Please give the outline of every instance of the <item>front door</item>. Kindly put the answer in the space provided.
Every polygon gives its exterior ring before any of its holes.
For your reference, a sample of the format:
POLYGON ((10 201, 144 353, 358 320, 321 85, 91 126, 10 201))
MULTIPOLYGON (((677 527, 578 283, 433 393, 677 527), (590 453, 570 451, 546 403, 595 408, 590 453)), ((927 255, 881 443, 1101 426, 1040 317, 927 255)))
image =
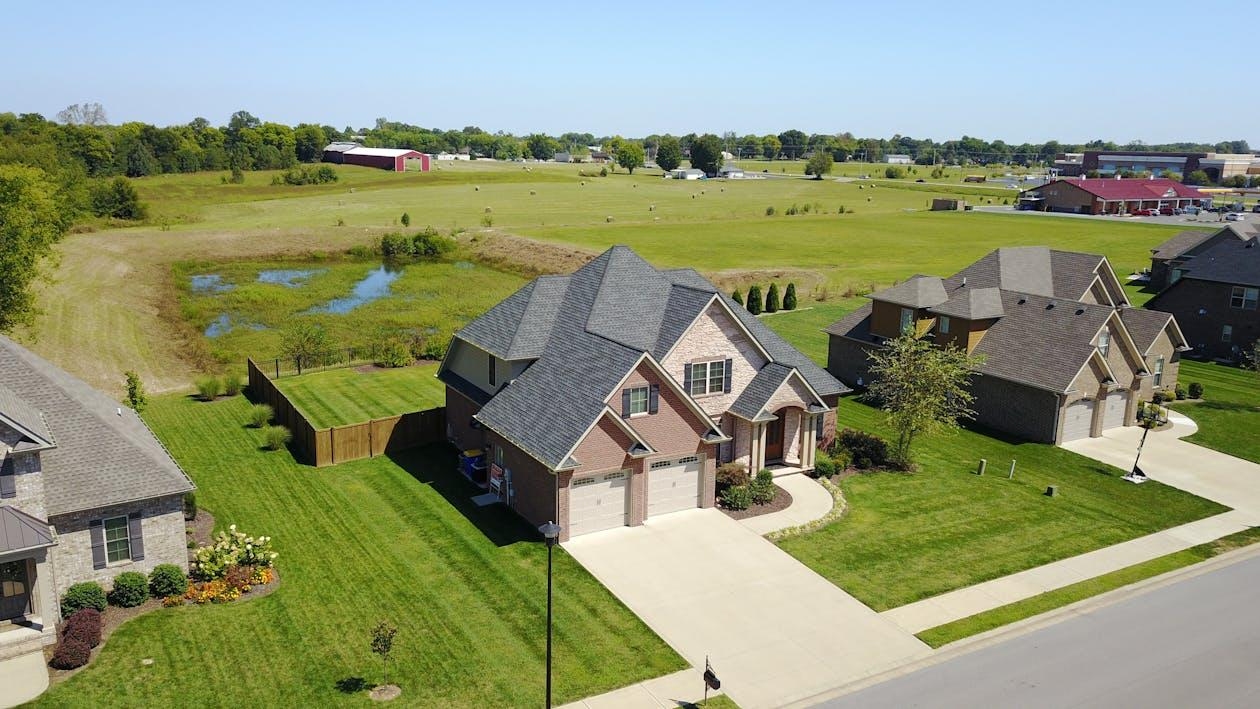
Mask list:
POLYGON ((774 461, 780 461, 783 457, 784 422, 782 413, 780 412, 777 419, 767 424, 766 429, 766 442, 765 459, 766 463, 774 461))
POLYGON ((28 563, 25 559, 19 561, 0 563, 0 621, 19 618, 30 612, 30 593, 28 573, 28 563))

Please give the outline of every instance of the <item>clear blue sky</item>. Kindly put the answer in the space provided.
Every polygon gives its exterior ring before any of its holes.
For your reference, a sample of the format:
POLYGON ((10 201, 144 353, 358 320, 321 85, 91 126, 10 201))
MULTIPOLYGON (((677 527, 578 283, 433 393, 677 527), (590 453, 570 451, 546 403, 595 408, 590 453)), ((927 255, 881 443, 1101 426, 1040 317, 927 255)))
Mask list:
POLYGON ((559 133, 572 130, 633 137, 662 132, 852 132, 858 136, 954 138, 966 134, 1009 142, 1100 139, 1153 141, 1245 139, 1260 147, 1260 94, 1256 64, 1260 0, 993 2, 678 2, 588 3, 520 2, 270 2, 162 3, 50 2, 8 4, 0 61, 0 111, 54 113, 72 102, 100 101, 113 121, 140 120, 167 126, 203 116, 220 125, 238 108, 267 120, 367 127, 379 116, 431 127, 559 133))

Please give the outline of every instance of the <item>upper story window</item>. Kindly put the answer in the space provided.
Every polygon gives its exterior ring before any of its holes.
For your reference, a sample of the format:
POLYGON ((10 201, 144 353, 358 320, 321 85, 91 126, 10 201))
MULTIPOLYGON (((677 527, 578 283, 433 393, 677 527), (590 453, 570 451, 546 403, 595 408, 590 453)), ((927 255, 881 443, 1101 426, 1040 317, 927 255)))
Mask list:
POLYGON ((1153 376, 1153 385, 1157 387, 1162 385, 1162 381, 1165 363, 1165 359, 1163 355, 1160 355, 1155 362, 1153 376))
POLYGON ((1232 308, 1247 310, 1256 310, 1258 301, 1260 298, 1260 288, 1236 286, 1232 289, 1230 304, 1232 308))
POLYGON ((630 416, 648 414, 649 390, 647 386, 629 388, 629 403, 628 412, 630 416))
POLYGON ((949 317, 945 316, 938 316, 938 332, 941 334, 949 334, 951 322, 949 317))
POLYGON ((1183 274, 1182 270, 1178 268, 1172 269, 1169 284, 1175 283, 1181 279, 1183 274))
POLYGON ((1104 329, 1099 333, 1097 345, 1098 352, 1105 357, 1108 355, 1110 346, 1110 334, 1108 330, 1104 329))
POLYGON ((131 554, 130 541, 127 517, 123 516, 104 520, 104 533, 107 562, 112 563, 131 560, 131 554))
POLYGON ((706 362, 690 363, 690 395, 695 396, 722 392, 725 390, 726 364, 725 360, 716 360, 706 362))
POLYGON ((900 316, 900 332, 903 333, 909 332, 913 329, 915 320, 914 315, 914 310, 909 308, 902 308, 900 316))

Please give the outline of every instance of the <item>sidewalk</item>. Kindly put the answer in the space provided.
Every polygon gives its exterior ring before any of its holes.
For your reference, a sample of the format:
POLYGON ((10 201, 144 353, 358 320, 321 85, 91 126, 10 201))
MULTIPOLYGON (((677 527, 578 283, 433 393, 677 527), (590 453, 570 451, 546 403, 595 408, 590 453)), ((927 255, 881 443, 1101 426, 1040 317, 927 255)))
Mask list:
POLYGON ((40 696, 48 687, 48 671, 44 661, 42 648, 35 652, 27 653, 11 659, 0 661, 0 707, 13 707, 32 700, 40 696))
MULTIPOLYGON (((654 709, 658 708, 674 709, 684 702, 698 704, 704 697, 704 683, 701 672, 693 668, 648 680, 600 695, 564 705, 559 709, 654 709)), ((722 693, 710 691, 708 696, 712 698, 722 693)))
POLYGON ((806 475, 798 473, 776 477, 774 483, 792 495, 792 504, 787 508, 777 512, 741 520, 742 525, 759 535, 764 535, 778 530, 806 524, 824 516, 832 510, 833 502, 831 494, 816 481, 806 475))

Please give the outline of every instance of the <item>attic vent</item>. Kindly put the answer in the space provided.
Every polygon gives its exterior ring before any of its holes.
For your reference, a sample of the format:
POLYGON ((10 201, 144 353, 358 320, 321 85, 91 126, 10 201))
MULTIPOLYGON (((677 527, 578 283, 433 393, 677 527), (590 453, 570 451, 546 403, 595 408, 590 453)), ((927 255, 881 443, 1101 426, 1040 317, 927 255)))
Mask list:
POLYGON ((1084 314, 1085 310, 1082 308, 1078 308, 1075 312, 1076 315, 1080 315, 1084 314))
POLYGON ((962 279, 962 284, 961 282, 962 287, 966 287, 967 285, 967 278, 964 276, 962 279))
POLYGON ((1026 303, 1027 302, 1025 298, 1021 298, 1016 302, 1021 305, 1026 303))
POLYGON ((1045 306, 1046 311, 1047 310, 1051 310, 1055 307, 1055 303, 1050 303, 1045 306))

